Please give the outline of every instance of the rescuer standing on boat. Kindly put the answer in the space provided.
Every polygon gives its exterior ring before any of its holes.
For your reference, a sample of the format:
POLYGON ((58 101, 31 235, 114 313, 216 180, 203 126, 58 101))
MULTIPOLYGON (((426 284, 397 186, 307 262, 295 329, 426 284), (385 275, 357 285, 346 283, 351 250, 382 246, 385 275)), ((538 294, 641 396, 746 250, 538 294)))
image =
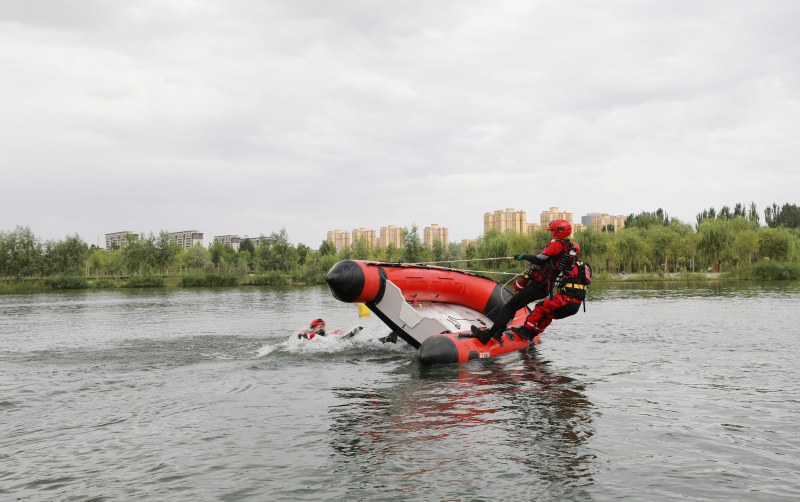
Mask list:
POLYGON ((558 219, 551 222, 547 229, 552 231, 553 240, 538 255, 527 255, 521 254, 515 257, 518 261, 526 260, 535 265, 524 276, 515 282, 515 294, 504 307, 497 321, 487 330, 482 330, 472 325, 472 332, 485 346, 492 337, 499 338, 518 310, 531 302, 545 298, 552 287, 560 273, 559 266, 572 247, 578 245, 571 243, 567 237, 573 232, 571 223, 563 219, 558 219))
POLYGON ((585 300, 588 287, 591 282, 591 267, 579 258, 580 249, 577 243, 572 243, 575 253, 571 269, 552 298, 547 298, 541 302, 537 303, 533 311, 528 317, 524 326, 519 328, 512 328, 513 332, 527 339, 539 343, 537 338, 554 319, 562 319, 576 314, 585 300))

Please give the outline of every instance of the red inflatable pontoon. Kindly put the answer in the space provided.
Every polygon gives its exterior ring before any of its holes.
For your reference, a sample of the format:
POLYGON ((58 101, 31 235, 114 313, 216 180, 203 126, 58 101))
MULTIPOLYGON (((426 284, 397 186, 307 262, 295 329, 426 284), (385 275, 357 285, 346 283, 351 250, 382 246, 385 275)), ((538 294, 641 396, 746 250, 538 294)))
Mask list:
MULTIPOLYGON (((420 351, 420 361, 424 364, 447 364, 494 356, 528 347, 532 343, 506 330, 501 343, 493 339, 485 346, 471 336, 471 326, 488 327, 495 321, 512 294, 496 281, 469 272, 417 264, 407 264, 353 260, 344 260, 337 263, 326 276, 326 281, 334 297, 341 301, 351 303, 363 303, 400 337, 420 351)), ((530 310, 526 307, 518 311, 510 327, 521 326, 530 310)))

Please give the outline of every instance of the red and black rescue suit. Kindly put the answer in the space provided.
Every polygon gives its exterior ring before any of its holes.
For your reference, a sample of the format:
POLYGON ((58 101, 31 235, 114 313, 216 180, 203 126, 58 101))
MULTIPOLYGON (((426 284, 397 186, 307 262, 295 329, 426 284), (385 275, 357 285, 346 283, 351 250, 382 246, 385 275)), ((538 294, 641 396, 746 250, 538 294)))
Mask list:
POLYGON ((525 328, 537 335, 541 334, 553 319, 562 319, 575 314, 579 311, 581 305, 585 300, 588 287, 591 282, 591 268, 582 261, 578 259, 573 268, 567 276, 563 287, 559 289, 553 297, 536 304, 535 308, 526 320, 525 328))
POLYGON ((495 337, 504 331, 518 310, 532 302, 546 297, 558 274, 558 266, 561 259, 570 250, 570 241, 566 239, 553 239, 546 248, 536 255, 523 255, 522 259, 526 260, 537 266, 531 274, 526 274, 514 284, 516 293, 503 308, 499 317, 487 332, 489 336, 495 337))

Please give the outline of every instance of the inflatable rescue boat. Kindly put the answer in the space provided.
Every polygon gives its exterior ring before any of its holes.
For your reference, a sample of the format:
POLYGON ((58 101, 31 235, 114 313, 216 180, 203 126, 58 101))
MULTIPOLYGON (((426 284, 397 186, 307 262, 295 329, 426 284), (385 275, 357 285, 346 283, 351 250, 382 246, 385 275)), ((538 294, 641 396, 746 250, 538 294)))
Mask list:
MULTIPOLYGON (((532 342, 506 330, 500 342, 492 338, 485 346, 471 334, 471 326, 489 327, 499 316, 505 304, 513 294, 495 281, 471 272, 419 264, 343 260, 334 265, 325 278, 331 292, 336 299, 348 303, 363 303, 396 334, 419 351, 420 362, 425 365, 458 363, 476 359, 492 357, 529 347, 532 342)), ((522 326, 530 310, 526 306, 517 312, 508 327, 522 326)))

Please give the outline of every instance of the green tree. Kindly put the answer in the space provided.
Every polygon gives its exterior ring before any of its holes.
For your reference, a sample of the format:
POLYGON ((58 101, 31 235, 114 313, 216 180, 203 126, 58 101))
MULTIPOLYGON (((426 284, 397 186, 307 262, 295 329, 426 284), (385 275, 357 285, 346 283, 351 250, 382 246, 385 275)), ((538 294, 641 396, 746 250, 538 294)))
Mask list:
POLYGON ((769 228, 787 227, 785 228, 800 228, 800 209, 797 205, 785 203, 781 208, 777 204, 773 203, 772 207, 767 207, 765 210, 765 220, 769 228))
POLYGON ((173 262, 176 255, 180 252, 181 248, 175 243, 170 241, 169 234, 166 230, 162 230, 154 241, 155 253, 155 262, 159 269, 160 276, 163 275, 163 269, 169 267, 173 262))
POLYGON ((760 217, 755 203, 751 202, 747 220, 753 223, 757 226, 760 224, 760 217))
POLYGON ((209 247, 209 256, 211 261, 215 266, 219 266, 220 260, 223 256, 224 252, 224 246, 216 237, 209 247))
POLYGON ((288 233, 284 227, 278 232, 273 232, 271 236, 273 244, 270 250, 268 264, 269 270, 276 270, 286 272, 292 270, 297 262, 297 252, 293 245, 290 243, 288 233))
POLYGON ((779 261, 787 260, 793 253, 793 239, 789 232, 781 228, 762 228, 758 235, 758 252, 760 256, 779 261))
POLYGON ((419 235, 418 227, 415 223, 409 228, 404 228, 402 233, 403 235, 403 244, 404 246, 401 255, 404 262, 411 263, 416 263, 423 260, 423 249, 424 247, 419 235))
POLYGON ((238 250, 240 254, 245 251, 249 252, 252 257, 255 250, 255 246, 250 238, 243 238, 240 242, 239 248, 238 250))
MULTIPOLYGON (((698 224, 698 233, 703 236, 698 245, 698 250, 707 257, 713 260, 721 261, 722 254, 730 249, 733 244, 734 238, 733 232, 728 221, 724 220, 705 220, 698 224)), ((722 271, 722 266, 720 262, 720 271, 722 271)))
POLYGON ((236 272, 239 278, 245 277, 249 272, 250 251, 240 251, 237 263, 236 272))
POLYGON ((679 242, 680 238, 678 233, 668 227, 654 227, 649 230, 647 237, 647 241, 655 260, 660 262, 662 258, 665 265, 665 272, 669 271, 669 255, 674 252, 679 242))
POLYGON ((298 263, 303 266, 307 261, 308 256, 311 251, 309 247, 304 244, 300 243, 297 247, 298 263))
POLYGON ((385 255, 385 261, 390 262, 398 262, 400 255, 400 251, 392 241, 386 246, 385 255))
POLYGON ((130 273, 137 272, 140 274, 145 274, 150 273, 157 268, 157 249, 155 243, 155 237, 152 232, 148 235, 143 232, 138 240, 133 238, 129 233, 126 237, 127 242, 125 247, 122 250, 125 257, 125 268, 130 273))
POLYGON ((323 240, 319 247, 318 253, 322 256, 333 254, 337 254, 335 247, 330 243, 326 240, 323 240))
POLYGON ((110 272, 115 275, 115 280, 120 271, 124 268, 125 264, 125 256, 121 250, 117 249, 110 252, 107 257, 107 265, 110 272))
POLYGON ((625 228, 639 228, 648 229, 654 226, 668 226, 670 221, 668 214, 660 207, 657 211, 651 212, 642 211, 641 213, 634 215, 632 212, 627 218, 625 224, 625 228))
POLYGON ((358 260, 365 260, 369 259, 370 251, 369 243, 362 237, 358 237, 351 247, 351 258, 358 260))
POLYGON ((599 231, 592 227, 588 227, 587 229, 575 233, 574 240, 581 248, 581 255, 585 261, 590 262, 590 260, 597 259, 605 254, 607 250, 606 242, 602 238, 599 231))
POLYGON ((734 243, 734 248, 737 255, 741 258, 747 257, 748 266, 752 264, 752 256, 758 252, 758 246, 759 242, 758 235, 755 231, 748 229, 738 233, 735 238, 734 243))
POLYGON ((108 266, 108 257, 104 249, 95 249, 91 254, 89 258, 90 265, 94 270, 96 275, 100 275, 100 272, 106 270, 108 266))
POLYGON ((256 248, 253 260, 255 269, 260 272, 265 272, 270 270, 271 254, 269 242, 262 236, 259 246, 256 248))
POLYGON ((18 225, 15 230, 6 234, 2 241, 3 248, 0 252, 3 256, 5 270, 4 275, 14 276, 18 278, 35 274, 38 268, 42 253, 42 246, 40 241, 36 237, 28 226, 24 227, 18 225))
POLYGON ((189 258, 187 263, 188 267, 193 268, 198 271, 206 271, 213 266, 210 260, 209 252, 201 245, 198 243, 188 250, 189 258))
MULTIPOLYGON (((468 260, 472 260, 478 256, 478 248, 474 247, 472 243, 469 243, 465 249, 464 254, 464 258, 468 260)), ((468 269, 472 266, 472 262, 467 262, 466 265, 468 269)))
POLYGON ((441 240, 437 239, 432 243, 431 249, 433 261, 438 262, 444 261, 444 257, 446 249, 441 240))
POLYGON ((619 259, 628 264, 627 269, 627 273, 632 273, 632 261, 641 254, 644 248, 644 241, 639 233, 636 229, 621 229, 616 237, 616 247, 619 259))

